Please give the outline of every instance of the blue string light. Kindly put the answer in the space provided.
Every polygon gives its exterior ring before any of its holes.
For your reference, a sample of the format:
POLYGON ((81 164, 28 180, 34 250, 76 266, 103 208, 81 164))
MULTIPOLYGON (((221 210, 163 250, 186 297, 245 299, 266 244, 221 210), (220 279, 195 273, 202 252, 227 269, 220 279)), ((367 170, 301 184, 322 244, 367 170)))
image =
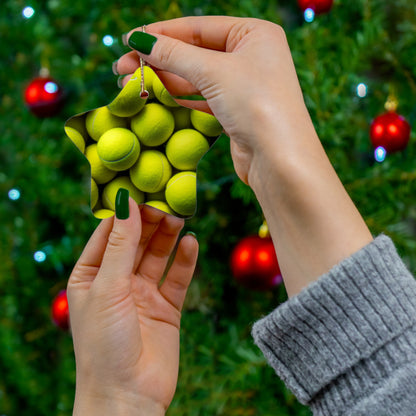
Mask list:
POLYGON ((9 199, 15 201, 19 199, 21 195, 20 191, 18 189, 12 188, 8 193, 8 195, 9 199))
POLYGON ((315 17, 315 13, 313 9, 309 8, 307 8, 304 12, 304 17, 305 21, 309 23, 313 21, 315 17))
POLYGON ((28 6, 23 9, 22 14, 24 18, 29 19, 35 14, 35 10, 32 7, 28 6))
POLYGON ((110 35, 105 35, 102 40, 104 45, 109 47, 113 45, 114 41, 113 37, 110 35))
POLYGON ((52 94, 58 91, 59 87, 58 86, 55 82, 49 81, 44 86, 44 90, 49 93, 52 94))
POLYGON ((387 151, 381 146, 380 146, 376 148, 374 152, 374 156, 376 161, 381 163, 382 162, 384 161, 387 155, 387 151))
POLYGON ((44 262, 46 259, 46 253, 40 250, 39 250, 35 252, 33 258, 34 256, 34 260, 39 263, 44 262))

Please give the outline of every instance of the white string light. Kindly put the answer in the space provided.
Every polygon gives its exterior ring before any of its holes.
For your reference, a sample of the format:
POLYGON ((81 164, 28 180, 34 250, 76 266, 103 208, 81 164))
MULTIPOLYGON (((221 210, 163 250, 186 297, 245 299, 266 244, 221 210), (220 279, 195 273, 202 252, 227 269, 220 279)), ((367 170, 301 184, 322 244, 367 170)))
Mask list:
POLYGON ((358 97, 363 98, 367 96, 368 89, 367 85, 363 83, 359 83, 356 88, 356 93, 358 97))

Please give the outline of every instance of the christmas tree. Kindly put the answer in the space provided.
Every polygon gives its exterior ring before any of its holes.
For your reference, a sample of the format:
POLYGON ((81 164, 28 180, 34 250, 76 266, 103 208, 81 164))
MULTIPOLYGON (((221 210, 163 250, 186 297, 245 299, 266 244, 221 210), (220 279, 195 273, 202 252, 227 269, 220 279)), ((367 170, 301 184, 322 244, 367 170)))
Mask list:
MULTIPOLYGON (((413 0, 382 1, 352 0, 347 2, 335 1, 330 9, 316 15, 310 6, 304 11, 296 1, 187 0, 123 1, 116 5, 107 1, 55 0, 26 2, 3 0, 0 14, 0 26, 2 35, 0 83, 1 87, 0 216, 2 226, 0 237, 0 413, 9 416, 70 415, 74 398, 75 368, 71 334, 52 323, 51 301, 65 287, 72 268, 98 221, 90 211, 89 163, 66 136, 63 127, 69 117, 107 104, 118 94, 117 81, 111 70, 111 63, 128 50, 121 42, 121 35, 133 28, 155 21, 190 15, 222 14, 267 19, 283 26, 287 35, 308 109, 330 160, 374 235, 385 233, 392 237, 410 270, 416 272, 415 147, 412 139, 398 151, 386 153, 382 146, 375 149, 370 138, 370 125, 375 118, 385 112, 385 102, 395 102, 397 112, 412 125, 416 116, 416 12, 413 0), (39 118, 38 97, 24 98, 24 90, 41 74, 50 76, 50 99, 39 118)), ((195 232, 201 245, 198 265, 183 312, 179 384, 175 398, 168 412, 169 416, 198 415, 311 415, 310 411, 299 403, 276 376, 252 341, 250 331, 252 323, 287 299, 282 284, 266 291, 248 290, 233 278, 229 261, 233 249, 244 237, 256 233, 263 220, 261 211, 251 190, 236 177, 230 156, 228 137, 222 135, 198 165, 198 208, 194 217, 186 221, 185 230, 195 232)))

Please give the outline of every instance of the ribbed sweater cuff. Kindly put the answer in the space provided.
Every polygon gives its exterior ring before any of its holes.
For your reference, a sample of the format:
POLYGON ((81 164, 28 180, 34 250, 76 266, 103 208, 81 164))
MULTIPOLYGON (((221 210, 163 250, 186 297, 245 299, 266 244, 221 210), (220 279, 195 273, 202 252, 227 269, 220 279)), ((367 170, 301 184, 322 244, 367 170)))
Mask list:
MULTIPOLYGON (((392 242, 388 237, 381 235, 368 245, 340 263, 296 296, 290 299, 254 325, 252 334, 256 343, 278 375, 294 393, 300 402, 330 409, 339 408, 339 401, 345 401, 346 407, 354 404, 348 401, 369 393, 367 389, 375 389, 382 378, 388 378, 388 373, 405 364, 410 355, 408 351, 416 348, 411 346, 411 336, 415 336, 414 330, 416 313, 416 282, 401 260, 392 242)), ((318 414, 332 414, 321 408, 318 414)))

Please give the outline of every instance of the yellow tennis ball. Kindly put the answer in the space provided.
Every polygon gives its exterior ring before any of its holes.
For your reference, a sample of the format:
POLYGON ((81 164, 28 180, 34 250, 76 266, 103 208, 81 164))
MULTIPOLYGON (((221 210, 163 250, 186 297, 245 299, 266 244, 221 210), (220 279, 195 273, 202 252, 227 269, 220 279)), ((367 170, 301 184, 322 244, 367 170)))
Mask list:
POLYGON ((174 117, 175 123, 175 130, 180 130, 188 128, 191 128, 190 113, 190 109, 185 107, 180 107, 176 108, 172 108, 171 111, 174 117))
POLYGON ((223 129, 221 125, 217 119, 213 115, 193 109, 192 108, 190 116, 192 125, 204 135, 212 137, 220 135, 222 133, 223 129))
POLYGON ((88 146, 85 151, 85 155, 90 164, 91 168, 91 175, 97 184, 103 184, 108 182, 116 176, 116 172, 107 168, 102 162, 98 155, 97 148, 97 144, 95 143, 88 146))
POLYGON ((199 132, 193 129, 183 129, 174 133, 168 141, 166 145, 166 155, 170 163, 176 168, 180 170, 195 170, 199 161, 202 157, 209 149, 209 144, 206 138, 199 132))
POLYGON ((175 214, 166 202, 159 200, 150 200, 152 201, 147 201, 145 204, 153 207, 169 214, 173 215, 175 214))
POLYGON ((163 104, 170 107, 179 107, 179 105, 172 97, 161 81, 156 75, 153 79, 153 90, 154 94, 158 101, 159 101, 163 104))
POLYGON ((69 138, 82 153, 84 153, 86 144, 86 140, 88 139, 88 134, 85 125, 85 118, 82 116, 75 116, 68 120, 65 124, 64 129, 66 134, 69 138))
POLYGON ((95 181, 91 177, 91 192, 90 201, 91 209, 94 209, 97 204, 99 196, 98 186, 97 185, 95 181))
POLYGON ((160 191, 164 188, 172 173, 172 169, 166 157, 162 152, 155 150, 145 150, 140 155, 135 165, 130 170, 130 177, 134 185, 143 192, 152 193, 160 191))
POLYGON ((135 72, 127 83, 112 102, 108 106, 109 111, 113 114, 120 117, 130 117, 138 113, 144 106, 146 102, 146 99, 140 96, 141 90, 141 71, 139 67, 135 72))
POLYGON ((138 205, 144 202, 144 194, 134 186, 129 177, 125 176, 121 176, 114 179, 105 186, 102 192, 102 203, 104 208, 109 209, 115 211, 115 201, 118 190, 121 188, 127 189, 129 191, 129 195, 135 200, 138 205))
POLYGON ((131 119, 131 128, 143 145, 154 147, 163 144, 170 136, 173 132, 174 128, 174 119, 172 114, 167 108, 160 104, 156 103, 148 103, 138 114, 131 119))
POLYGON ((136 162, 140 152, 140 144, 135 134, 127 129, 118 127, 106 131, 100 138, 97 144, 97 152, 103 164, 110 169, 117 171, 127 170, 136 162))
POLYGON ((115 211, 107 209, 102 208, 94 211, 93 210, 93 214, 96 218, 101 219, 103 219, 108 218, 114 216, 115 212, 115 211))
POLYGON ((86 128, 90 136, 93 140, 98 141, 102 134, 106 131, 113 128, 118 127, 127 127, 127 120, 123 118, 117 116, 111 113, 106 106, 95 109, 89 112, 86 117, 86 128))
POLYGON ((191 171, 185 171, 176 174, 168 181, 165 192, 166 200, 170 207, 177 213, 183 216, 190 216, 195 212, 196 204, 196 173, 191 171))

